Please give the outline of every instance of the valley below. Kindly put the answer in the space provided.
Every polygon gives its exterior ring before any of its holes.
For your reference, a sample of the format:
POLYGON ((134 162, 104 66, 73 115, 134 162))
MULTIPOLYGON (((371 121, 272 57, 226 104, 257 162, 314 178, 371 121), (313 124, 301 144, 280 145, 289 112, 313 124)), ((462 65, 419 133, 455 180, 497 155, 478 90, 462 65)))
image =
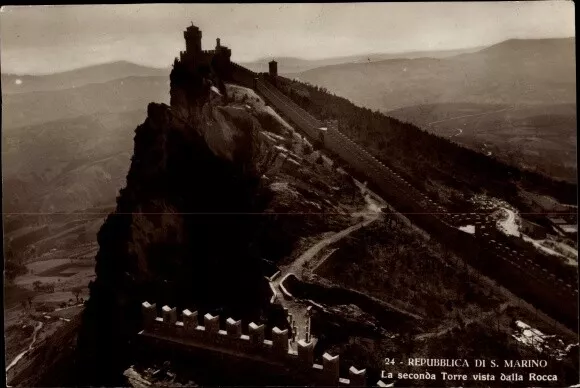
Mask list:
POLYGON ((402 108, 387 112, 387 114, 402 121, 410 122, 433 133, 481 153, 527 170, 536 171, 553 178, 572 182, 577 180, 576 151, 576 104, 546 105, 516 105, 498 104, 494 105, 459 103, 441 103, 430 105, 424 105, 402 108))
POLYGON ((52 349, 72 343, 71 333, 77 330, 84 304, 89 298, 89 282, 95 278, 94 256, 98 250, 97 234, 107 215, 114 209, 116 196, 124 184, 132 152, 133 130, 146 114, 146 101, 167 99, 166 77, 158 81, 146 77, 156 71, 129 64, 118 63, 54 76, 16 76, 2 74, 3 113, 2 118, 3 230, 6 275, 5 306, 6 371, 10 380, 16 378, 21 372, 46 362, 44 349, 52 349))

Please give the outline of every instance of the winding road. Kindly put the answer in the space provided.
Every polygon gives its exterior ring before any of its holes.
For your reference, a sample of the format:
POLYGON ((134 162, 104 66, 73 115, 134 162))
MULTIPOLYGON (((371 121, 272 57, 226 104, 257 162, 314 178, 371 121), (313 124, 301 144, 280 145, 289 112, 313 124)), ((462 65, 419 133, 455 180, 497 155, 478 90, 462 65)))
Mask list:
MULTIPOLYGON (((370 194, 364 192, 367 190, 361 184, 359 187, 364 194, 367 205, 366 212, 354 213, 353 216, 362 216, 364 220, 322 239, 312 246, 289 265, 280 267, 280 274, 270 281, 270 285, 272 289, 277 295, 276 299, 280 302, 283 307, 288 309, 288 313, 291 314, 298 330, 297 340, 303 338, 308 323, 307 304, 295 300, 292 296, 287 293, 280 294, 277 290, 282 290, 284 281, 289 275, 294 274, 298 279, 302 278, 303 271, 306 270, 305 265, 315 259, 323 249, 339 241, 357 230, 367 226, 378 219, 381 214, 381 203, 372 198, 370 194)), ((293 342, 290 346, 294 346, 293 342)))
POLYGON ((513 110, 515 109, 515 106, 509 106, 511 107, 503 108, 498 110, 486 112, 482 112, 478 113, 459 116, 443 119, 427 123, 428 127, 434 124, 438 124, 444 122, 460 119, 464 118, 481 116, 494 113, 499 113, 504 111, 513 110))
POLYGON ((516 222, 516 215, 514 211, 510 209, 504 207, 500 209, 508 216, 497 224, 506 234, 511 235, 518 237, 520 236, 520 232, 519 232, 517 223, 516 222))
POLYGON ((463 129, 459 128, 457 128, 457 132, 458 131, 456 134, 449 136, 452 137, 456 137, 462 134, 463 133, 463 129))
POLYGON ((12 361, 6 368, 6 372, 7 372, 19 362, 33 347, 36 341, 38 331, 43 327, 43 323, 42 322, 38 322, 34 329, 33 336, 32 340, 28 348, 16 356, 12 361))

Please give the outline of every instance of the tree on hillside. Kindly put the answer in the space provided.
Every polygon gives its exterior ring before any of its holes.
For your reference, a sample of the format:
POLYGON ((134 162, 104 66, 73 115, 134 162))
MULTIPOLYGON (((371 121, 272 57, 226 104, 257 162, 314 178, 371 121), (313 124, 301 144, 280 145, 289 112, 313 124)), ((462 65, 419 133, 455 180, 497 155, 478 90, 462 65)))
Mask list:
POLYGON ((77 302, 78 304, 79 302, 79 297, 82 291, 82 288, 80 287, 74 287, 71 291, 75 297, 77 302))

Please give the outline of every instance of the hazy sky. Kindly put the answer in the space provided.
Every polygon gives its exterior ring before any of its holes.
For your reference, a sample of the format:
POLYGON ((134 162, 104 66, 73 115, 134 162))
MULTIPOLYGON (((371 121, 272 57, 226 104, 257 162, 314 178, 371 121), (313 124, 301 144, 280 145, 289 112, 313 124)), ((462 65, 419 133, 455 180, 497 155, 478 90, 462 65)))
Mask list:
POLYGON ((448 49, 488 45, 512 38, 574 37, 574 3, 566 1, 548 2, 398 3, 287 4, 200 4, 90 5, 3 7, 0 13, 0 53, 2 73, 50 73, 93 64, 119 60, 125 60, 157 67, 168 67, 179 51, 184 49, 183 30, 192 22, 203 30, 203 48, 214 48, 216 36, 232 49, 232 59, 241 62, 266 57, 298 57, 310 59, 362 54, 448 49))

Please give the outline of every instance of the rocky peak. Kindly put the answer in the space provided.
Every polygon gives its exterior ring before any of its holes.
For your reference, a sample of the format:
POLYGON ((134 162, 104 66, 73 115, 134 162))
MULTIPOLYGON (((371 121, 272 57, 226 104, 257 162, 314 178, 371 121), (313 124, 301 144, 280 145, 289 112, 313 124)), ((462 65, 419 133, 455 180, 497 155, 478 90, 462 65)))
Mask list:
POLYGON ((261 269, 262 259, 275 262, 291 254, 299 238, 314 233, 319 233, 349 220, 350 216, 324 217, 323 212, 334 214, 362 199, 351 179, 342 174, 307 141, 299 135, 251 90, 235 85, 225 85, 216 74, 189 73, 177 62, 171 74, 171 105, 150 103, 146 120, 135 130, 134 150, 126 186, 119 192, 116 211, 108 217, 98 234, 99 250, 96 259, 96 280, 90 284, 91 294, 84 316, 79 343, 80 373, 90 385, 115 385, 130 356, 132 340, 140 328, 140 304, 143 300, 209 312, 218 312, 249 321, 268 319, 270 292, 261 269), (313 212, 312 217, 279 216, 291 212, 313 212), (340 194, 333 188, 342 187, 340 194))

